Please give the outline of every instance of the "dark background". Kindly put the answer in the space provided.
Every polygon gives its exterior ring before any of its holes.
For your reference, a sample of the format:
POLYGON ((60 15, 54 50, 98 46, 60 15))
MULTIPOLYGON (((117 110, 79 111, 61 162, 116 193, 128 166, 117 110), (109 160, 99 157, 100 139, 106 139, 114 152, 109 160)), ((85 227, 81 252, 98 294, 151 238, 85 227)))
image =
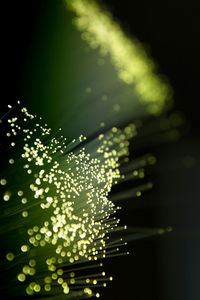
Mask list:
MULTIPOLYGON (((152 149, 159 158, 159 165, 152 170, 155 188, 141 199, 127 205, 128 209, 124 209, 124 215, 121 222, 125 224, 158 227, 164 227, 171 225, 174 229, 172 233, 153 237, 130 243, 128 247, 131 253, 129 256, 109 261, 106 268, 108 272, 113 274, 114 280, 106 289, 102 290, 102 299, 173 300, 177 299, 192 300, 200 299, 200 226, 199 217, 200 213, 199 192, 200 164, 199 117, 199 96, 200 44, 199 40, 200 32, 200 13, 198 1, 182 1, 178 0, 160 1, 110 1, 104 1, 111 9, 115 18, 120 22, 123 28, 148 46, 154 59, 159 63, 160 69, 169 79, 175 91, 175 97, 176 109, 183 111, 190 126, 190 132, 177 143, 166 145, 157 149, 152 149)), ((1 75, 1 104, 7 102, 14 102, 23 96, 22 80, 28 55, 38 24, 38 19, 52 1, 43 0, 27 1, 1 1, 1 49, 3 49, 1 75)))

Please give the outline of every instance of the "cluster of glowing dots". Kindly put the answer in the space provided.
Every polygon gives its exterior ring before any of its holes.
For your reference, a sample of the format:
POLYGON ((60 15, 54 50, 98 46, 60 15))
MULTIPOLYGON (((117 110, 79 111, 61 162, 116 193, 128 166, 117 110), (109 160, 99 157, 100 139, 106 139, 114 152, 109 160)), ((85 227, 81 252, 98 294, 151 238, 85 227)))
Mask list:
MULTIPOLYGON (((112 217, 118 208, 107 198, 112 187, 121 177, 119 169, 119 158, 128 155, 129 139, 136 135, 136 129, 133 123, 123 129, 113 128, 105 134, 100 134, 97 140, 97 145, 92 155, 83 147, 75 151, 70 150, 64 137, 51 137, 51 131, 46 124, 43 126, 36 122, 37 117, 29 114, 26 108, 22 108, 20 120, 16 117, 7 120, 10 128, 6 134, 14 148, 20 139, 21 150, 20 157, 9 158, 10 169, 20 162, 17 172, 26 178, 22 188, 16 192, 12 191, 12 185, 8 178, 2 178, 0 182, 2 186, 6 188, 3 197, 4 201, 13 205, 14 210, 20 203, 21 225, 27 230, 19 249, 10 249, 5 258, 11 263, 19 255, 23 264, 21 270, 16 276, 19 282, 27 282, 26 292, 29 296, 38 293, 48 293, 57 286, 61 288, 64 294, 70 294, 70 287, 80 283, 80 279, 61 267, 85 262, 96 261, 110 255, 114 255, 119 249, 115 244, 111 247, 107 247, 108 233, 115 231, 120 221, 112 217), (20 199, 19 203, 15 203, 16 196, 20 199)), ((106 278, 104 272, 91 279, 86 276, 84 280, 86 287, 82 289, 83 294, 94 295, 99 298, 99 293, 94 294, 90 287, 101 283, 104 287, 107 281, 113 278, 106 278), (103 284, 99 278, 103 276, 105 280, 103 284)), ((79 144, 86 139, 81 135, 78 140, 79 144)), ((74 140, 72 144, 78 142, 74 140)))

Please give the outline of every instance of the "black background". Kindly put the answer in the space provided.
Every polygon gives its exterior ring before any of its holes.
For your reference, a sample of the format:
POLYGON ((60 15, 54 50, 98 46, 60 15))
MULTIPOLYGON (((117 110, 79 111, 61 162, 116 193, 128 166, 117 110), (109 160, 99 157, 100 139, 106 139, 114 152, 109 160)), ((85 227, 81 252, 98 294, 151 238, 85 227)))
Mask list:
MULTIPOLYGON (((156 150, 162 165, 153 171, 155 184, 162 175, 162 180, 159 180, 159 186, 134 205, 131 204, 129 214, 125 208, 123 223, 147 226, 163 226, 172 225, 174 229, 172 233, 129 243, 129 249, 131 253, 129 256, 108 261, 106 270, 114 275, 114 280, 109 286, 101 292, 102 299, 173 300, 177 299, 194 300, 200 299, 200 227, 199 217, 200 213, 199 194, 200 165, 199 120, 199 100, 200 44, 199 40, 200 32, 200 13, 198 1, 182 1, 178 0, 160 1, 109 1, 105 2, 126 31, 135 36, 149 47, 151 54, 159 64, 161 70, 169 79, 175 91, 175 97, 176 109, 183 111, 190 125, 190 132, 179 143, 166 146, 164 151, 156 150), (183 162, 185 157, 192 157, 192 166, 185 168, 183 162)), ((1 48, 4 52, 1 56, 2 65, 1 72, 1 102, 13 102, 17 99, 23 97, 21 82, 28 53, 35 31, 39 14, 51 0, 21 1, 1 1, 1 48)))

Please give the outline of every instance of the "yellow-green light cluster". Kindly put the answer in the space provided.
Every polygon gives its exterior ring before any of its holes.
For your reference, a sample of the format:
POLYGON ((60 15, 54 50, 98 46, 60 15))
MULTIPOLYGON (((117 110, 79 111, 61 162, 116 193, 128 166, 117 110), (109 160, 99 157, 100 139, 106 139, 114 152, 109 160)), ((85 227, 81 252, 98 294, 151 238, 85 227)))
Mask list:
POLYGON ((118 229, 119 220, 112 216, 118 208, 107 198, 112 187, 121 177, 119 169, 119 160, 123 157, 128 155, 129 139, 136 135, 136 129, 134 124, 130 124, 123 129, 113 128, 105 133, 100 134, 94 141, 88 143, 84 146, 85 139, 82 134, 78 140, 68 144, 63 136, 52 136, 51 131, 46 125, 41 125, 37 117, 29 114, 26 108, 22 108, 19 116, 7 119, 8 129, 5 135, 9 142, 13 156, 8 159, 8 167, 4 176, 1 180, 1 185, 3 189, 4 211, 5 216, 12 225, 8 227, 8 238, 14 234, 19 237, 19 242, 9 241, 5 259, 10 263, 14 262, 18 265, 15 276, 17 281, 25 286, 25 290, 28 295, 39 293, 44 296, 50 292, 56 296, 62 292, 70 295, 74 293, 73 288, 79 286, 78 291, 80 296, 86 294, 99 296, 99 294, 94 294, 91 288, 95 284, 105 286, 107 281, 112 279, 106 277, 104 272, 95 275, 77 276, 68 271, 71 265, 92 262, 114 255, 119 251, 118 247, 122 242, 116 245, 108 246, 108 234, 118 229), (77 145, 77 141, 79 147, 73 149, 73 145, 77 145))
POLYGON ((145 104, 151 114, 160 114, 165 109, 172 105, 172 90, 170 86, 156 71, 155 63, 150 59, 148 54, 142 45, 136 38, 132 39, 128 38, 117 23, 113 19, 111 15, 97 4, 96 1, 84 0, 66 0, 68 6, 75 14, 74 22, 76 26, 82 33, 82 38, 89 44, 92 49, 100 48, 100 54, 103 56, 109 54, 112 63, 117 71, 119 78, 125 83, 133 87, 140 97, 140 101, 145 104))

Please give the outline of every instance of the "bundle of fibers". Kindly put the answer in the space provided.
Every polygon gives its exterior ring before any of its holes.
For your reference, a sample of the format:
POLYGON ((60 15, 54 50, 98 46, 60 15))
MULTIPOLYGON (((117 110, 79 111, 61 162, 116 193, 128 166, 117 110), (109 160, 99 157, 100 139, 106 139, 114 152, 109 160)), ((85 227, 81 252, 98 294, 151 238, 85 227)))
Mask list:
MULTIPOLYGON (((1 216, 0 225, 3 244, 1 252, 1 270, 4 270, 1 282, 7 281, 8 275, 13 297, 38 294, 42 296, 51 295, 49 299, 66 299, 79 296, 100 295, 91 291, 91 285, 103 285, 112 278, 105 276, 104 272, 75 276, 75 270, 90 269, 86 263, 90 261, 97 261, 107 256, 114 255, 122 241, 115 241, 109 242, 109 234, 114 231, 122 229, 118 225, 119 221, 113 216, 118 208, 107 198, 112 186, 120 179, 119 160, 128 155, 128 140, 134 136, 136 127, 132 124, 121 130, 114 127, 104 135, 100 135, 94 140, 88 143, 87 148, 92 148, 91 154, 81 143, 86 139, 82 136, 68 144, 65 138, 57 133, 53 135, 46 124, 41 125, 37 117, 31 114, 19 103, 1 119, 1 147, 3 152, 1 158, 1 216)), ((10 293, 6 282, 2 286, 3 294, 10 293)), ((92 264, 92 269, 102 264, 92 264)))
MULTIPOLYGON (((167 110, 172 106, 172 91, 167 81, 158 75, 154 64, 137 40, 129 40, 109 14, 100 8, 95 1, 67 0, 67 8, 74 13, 72 22, 81 33, 81 37, 91 50, 100 49, 100 64, 102 68, 106 67, 108 57, 111 62, 110 73, 116 72, 113 82, 117 83, 120 90, 119 96, 109 97, 109 90, 105 90, 106 80, 102 89, 97 85, 97 98, 91 92, 95 88, 85 87, 87 98, 77 97, 75 105, 67 101, 65 112, 69 117, 65 125, 72 134, 79 132, 79 138, 75 138, 70 141, 62 133, 61 129, 54 133, 40 116, 31 114, 23 104, 9 105, 9 110, 2 112, 0 128, 0 171, 0 191, 1 195, 0 210, 0 228, 1 250, 0 254, 1 284, 0 291, 5 299, 80 299, 100 296, 98 288, 104 286, 113 278, 102 269, 104 259, 128 253, 122 249, 125 243, 121 237, 121 233, 127 226, 121 226, 115 215, 120 208, 117 204, 120 199, 141 196, 142 192, 151 188, 153 183, 148 182, 121 193, 116 193, 110 197, 112 186, 128 181, 144 177, 144 168, 156 162, 155 157, 148 153, 129 161, 129 150, 132 143, 146 145, 157 142, 158 139, 175 139, 178 134, 176 128, 183 120, 176 114, 168 114, 167 110), (84 106, 78 123, 71 117, 84 102, 84 106), (80 126, 89 138, 81 134, 80 126)), ((143 232, 138 228, 134 229, 140 237, 163 232, 163 230, 147 230, 143 232)))

